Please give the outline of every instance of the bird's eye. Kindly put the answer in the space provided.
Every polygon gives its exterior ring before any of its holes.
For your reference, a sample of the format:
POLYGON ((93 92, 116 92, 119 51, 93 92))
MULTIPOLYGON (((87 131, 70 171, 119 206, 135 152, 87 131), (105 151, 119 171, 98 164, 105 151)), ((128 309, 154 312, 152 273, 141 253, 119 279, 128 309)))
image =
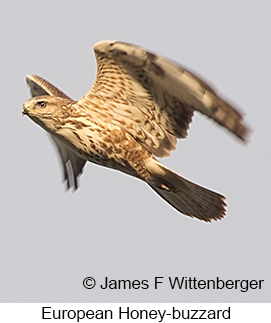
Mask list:
POLYGON ((38 101, 39 106, 43 108, 47 107, 46 106, 46 103, 44 101, 40 101, 39 103, 38 101))

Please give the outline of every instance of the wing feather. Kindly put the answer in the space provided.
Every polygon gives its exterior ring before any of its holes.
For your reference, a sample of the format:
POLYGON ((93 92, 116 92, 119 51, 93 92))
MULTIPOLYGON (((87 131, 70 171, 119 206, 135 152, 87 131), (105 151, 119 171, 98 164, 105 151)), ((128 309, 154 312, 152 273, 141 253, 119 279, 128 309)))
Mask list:
POLYGON ((73 100, 70 98, 64 93, 49 82, 42 78, 38 76, 30 74, 29 73, 26 77, 27 84, 29 85, 32 97, 46 95, 61 97, 73 100))
POLYGON ((94 46, 97 63, 97 75, 94 85, 86 95, 77 102, 83 106, 88 104, 93 100, 100 100, 101 110, 108 110, 110 115, 110 122, 121 125, 139 142, 154 155, 161 157, 169 154, 176 146, 176 138, 185 138, 195 110, 198 111, 227 129, 243 141, 247 139, 249 131, 243 122, 243 118, 240 112, 230 104, 220 97, 214 89, 203 81, 182 67, 158 55, 153 54, 142 48, 129 44, 113 41, 101 41, 94 46))

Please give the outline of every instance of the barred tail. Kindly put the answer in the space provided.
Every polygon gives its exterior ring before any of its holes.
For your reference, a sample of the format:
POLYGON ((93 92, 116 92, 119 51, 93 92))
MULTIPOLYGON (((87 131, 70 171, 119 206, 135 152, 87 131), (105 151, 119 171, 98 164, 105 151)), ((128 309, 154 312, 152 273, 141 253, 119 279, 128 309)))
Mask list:
POLYGON ((153 190, 154 190, 171 205, 180 212, 191 217, 195 217, 201 220, 208 222, 215 220, 222 219, 225 214, 225 198, 221 195, 191 182, 173 172, 154 159, 151 159, 145 164, 150 173, 153 178, 148 183, 153 190))

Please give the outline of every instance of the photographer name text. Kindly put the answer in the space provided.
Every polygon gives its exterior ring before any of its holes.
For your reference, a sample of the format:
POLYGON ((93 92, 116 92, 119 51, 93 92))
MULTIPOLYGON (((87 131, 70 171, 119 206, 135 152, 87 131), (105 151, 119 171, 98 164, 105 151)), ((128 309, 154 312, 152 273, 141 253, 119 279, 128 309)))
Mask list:
POLYGON ((97 284, 95 279, 92 277, 86 277, 83 281, 83 286, 87 289, 99 288, 103 290, 144 290, 152 288, 158 289, 165 285, 173 290, 205 290, 203 289, 212 290, 236 290, 244 293, 253 290, 260 290, 263 288, 264 280, 248 279, 238 279, 234 280, 230 279, 222 279, 219 277, 212 279, 199 279, 195 277, 189 277, 185 276, 179 277, 169 277, 157 276, 150 280, 145 279, 141 280, 135 279, 134 280, 126 279, 113 279, 106 276, 103 281, 97 284))

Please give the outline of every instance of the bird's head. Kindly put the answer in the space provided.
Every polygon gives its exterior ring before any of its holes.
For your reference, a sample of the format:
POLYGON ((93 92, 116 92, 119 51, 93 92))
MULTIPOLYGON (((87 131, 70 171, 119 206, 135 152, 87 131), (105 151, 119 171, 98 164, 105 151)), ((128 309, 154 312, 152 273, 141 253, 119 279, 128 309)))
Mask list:
POLYGON ((57 131, 64 123, 65 125, 65 120, 69 117, 72 111, 72 105, 73 101, 65 98, 50 96, 41 96, 37 97, 34 97, 24 103, 23 107, 22 114, 28 116, 36 123, 42 127, 47 131, 51 133, 57 131))

